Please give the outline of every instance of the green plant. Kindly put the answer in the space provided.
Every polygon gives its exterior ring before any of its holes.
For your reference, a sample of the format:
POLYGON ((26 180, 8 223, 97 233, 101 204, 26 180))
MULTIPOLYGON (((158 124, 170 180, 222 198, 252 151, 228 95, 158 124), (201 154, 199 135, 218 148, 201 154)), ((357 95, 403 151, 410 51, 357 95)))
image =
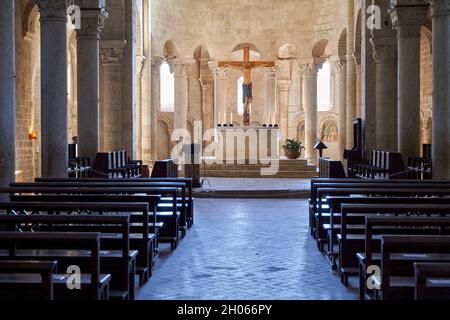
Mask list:
POLYGON ((284 149, 294 150, 295 151, 299 151, 305 148, 302 146, 302 142, 296 139, 287 139, 284 145, 283 146, 284 149))

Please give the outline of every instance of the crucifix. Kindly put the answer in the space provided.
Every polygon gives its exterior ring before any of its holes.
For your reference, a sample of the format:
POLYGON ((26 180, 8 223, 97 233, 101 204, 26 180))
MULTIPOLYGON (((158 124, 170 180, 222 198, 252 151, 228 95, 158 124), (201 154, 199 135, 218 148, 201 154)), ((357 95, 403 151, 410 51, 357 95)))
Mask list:
POLYGON ((219 61, 219 67, 228 67, 242 71, 244 76, 243 91, 244 115, 244 126, 250 126, 250 115, 251 105, 253 101, 252 78, 252 70, 254 69, 267 67, 272 68, 276 65, 274 61, 250 61, 250 47, 244 47, 243 61, 219 61))

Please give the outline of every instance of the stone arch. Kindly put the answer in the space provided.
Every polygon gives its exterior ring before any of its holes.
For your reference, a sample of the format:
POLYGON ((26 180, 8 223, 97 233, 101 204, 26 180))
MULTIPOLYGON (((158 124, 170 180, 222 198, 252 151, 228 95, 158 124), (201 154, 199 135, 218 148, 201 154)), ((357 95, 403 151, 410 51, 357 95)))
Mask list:
POLYGON ((237 45, 232 49, 231 54, 232 58, 237 58, 235 59, 241 60, 242 58, 242 54, 243 50, 246 46, 250 48, 250 58, 253 59, 260 59, 262 55, 261 51, 259 50, 257 46, 251 43, 241 43, 237 45))
POLYGON ((36 33, 36 27, 39 23, 39 19, 38 18, 40 15, 38 6, 33 2, 35 1, 29 1, 25 6, 22 16, 22 37, 26 39, 31 39, 36 33))
POLYGON ((193 54, 193 58, 196 60, 209 60, 211 59, 210 52, 208 49, 205 45, 200 45, 196 47, 193 54))
POLYGON ((297 56, 297 49, 294 45, 288 44, 284 44, 286 45, 281 46, 278 51, 278 59, 283 59, 281 60, 288 59, 295 59, 297 56))
POLYGON ((330 55, 327 51, 329 41, 326 39, 320 39, 319 41, 315 42, 314 46, 312 48, 311 52, 311 56, 315 58, 324 58, 329 56, 330 55))
POLYGON ((171 145, 170 141, 169 128, 168 124, 164 121, 162 120, 158 120, 157 125, 157 159, 161 160, 170 157, 170 145, 171 145))
POLYGON ((297 139, 301 141, 304 145, 305 141, 305 120, 303 119, 299 121, 296 126, 296 131, 297 139))
POLYGON ((338 48, 337 53, 338 51, 338 57, 341 59, 345 58, 346 53, 347 49, 347 30, 348 29, 344 28, 341 33, 339 39, 338 44, 338 48))
POLYGON ((174 59, 178 57, 180 53, 179 47, 176 45, 174 41, 170 40, 169 40, 165 42, 164 47, 164 51, 163 55, 168 59, 174 59))
POLYGON ((355 37, 354 35, 355 43, 355 54, 358 56, 362 55, 361 54, 361 47, 362 37, 362 33, 361 26, 362 28, 362 23, 361 18, 362 20, 361 12, 361 8, 358 12, 356 20, 355 29, 355 37))

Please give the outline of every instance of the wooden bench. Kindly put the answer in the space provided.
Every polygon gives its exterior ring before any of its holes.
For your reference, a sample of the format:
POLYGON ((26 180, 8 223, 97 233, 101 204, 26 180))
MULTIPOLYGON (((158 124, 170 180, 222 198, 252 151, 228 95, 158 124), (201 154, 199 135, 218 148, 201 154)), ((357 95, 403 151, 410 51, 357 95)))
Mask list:
MULTIPOLYGON (((90 258, 88 270, 82 271, 81 278, 81 290, 70 290, 66 284, 69 279, 67 274, 62 274, 54 279, 55 291, 55 300, 76 300, 80 299, 99 300, 109 300, 109 284, 111 280, 111 274, 100 274, 100 233, 65 233, 53 232, 49 233, 43 232, 42 233, 0 232, 0 249, 5 249, 9 250, 9 256, 4 260, 16 260, 20 259, 20 249, 31 250, 59 250, 79 250, 86 251, 90 258)), ((52 261, 55 259, 48 259, 52 261)))
POLYGON ((339 273, 341 280, 344 285, 348 285, 348 276, 359 274, 357 253, 364 251, 365 239, 364 235, 365 231, 364 224, 367 216, 372 216, 381 214, 386 215, 406 215, 412 213, 426 215, 439 215, 443 217, 450 213, 450 205, 430 204, 395 204, 387 203, 385 204, 342 204, 341 211, 341 232, 338 236, 339 248, 339 273), (351 228, 350 224, 363 226, 362 228, 351 228))
POLYGON ((43 187, 36 186, 30 187, 0 188, 0 193, 19 194, 47 194, 70 195, 95 194, 100 195, 130 195, 134 194, 143 195, 155 195, 159 196, 164 195, 169 195, 172 200, 172 212, 159 212, 157 215, 157 222, 162 222, 164 223, 158 235, 158 241, 163 242, 170 243, 172 251, 177 247, 179 239, 179 225, 180 215, 177 209, 177 188, 155 187, 122 187, 118 186, 112 187, 59 187, 43 187))
POLYGON ((369 266, 374 265, 381 266, 381 247, 380 243, 381 235, 393 234, 410 235, 444 235, 449 233, 450 223, 450 217, 384 217, 376 216, 374 217, 366 217, 365 230, 365 247, 364 252, 357 253, 357 257, 359 261, 359 272, 360 286, 359 284, 360 299, 373 299, 373 291, 369 290, 366 285, 367 281, 367 271, 369 266))
POLYGON ((97 154, 93 165, 91 169, 91 176, 96 177, 100 177, 119 178, 123 177, 128 178, 136 178, 141 177, 141 170, 142 162, 134 160, 134 161, 129 160, 127 154, 126 150, 118 150, 118 151, 99 153, 97 154))
POLYGON ((423 236, 419 235, 409 236, 403 236, 383 235, 381 238, 381 277, 379 285, 382 289, 377 290, 377 297, 382 300, 405 299, 413 299, 415 282, 414 275, 414 263, 423 261, 432 262, 450 262, 450 236, 423 236))
MULTIPOLYGON (((149 229, 144 227, 149 224, 149 205, 156 206, 157 198, 153 198, 145 197, 145 202, 128 202, 132 199, 126 196, 115 197, 109 196, 98 196, 93 197, 85 195, 77 195, 73 197, 71 202, 66 202, 71 196, 65 195, 52 197, 53 203, 40 202, 36 203, 30 202, 14 202, 2 204, 1 210, 5 210, 10 213, 19 215, 24 214, 38 214, 43 212, 50 213, 83 214, 100 214, 104 213, 111 214, 129 214, 131 223, 130 232, 130 249, 139 251, 136 261, 136 273, 138 274, 141 286, 147 282, 152 273, 153 267, 152 261, 154 257, 156 236, 149 229), (107 202, 99 202, 96 200, 107 200, 107 202), (77 200, 81 202, 72 202, 77 200)), ((37 197, 41 201, 49 199, 49 195, 41 196, 11 196, 15 200, 26 200, 35 201, 37 197)), ((111 240, 111 235, 106 235, 104 238, 105 245, 118 241, 118 238, 114 236, 111 240)))
POLYGON ((323 215, 324 220, 329 220, 323 224, 323 228, 327 233, 327 247, 326 254, 330 261, 333 269, 337 269, 336 260, 338 256, 338 251, 335 250, 335 246, 338 242, 337 236, 341 230, 341 204, 356 204, 360 205, 373 204, 444 204, 450 204, 450 197, 429 198, 427 197, 388 197, 390 198, 382 197, 359 197, 337 196, 330 196, 326 198, 330 208, 329 219, 326 218, 326 214, 323 215))
MULTIPOLYGON (((138 251, 134 250, 130 252, 129 221, 129 215, 117 216, 87 216, 65 215, 0 215, 0 225, 7 225, 7 231, 30 232, 72 232, 76 233, 85 232, 101 232, 100 272, 107 274, 111 274, 112 278, 110 284, 110 297, 123 300, 127 299, 134 300, 134 276, 136 269, 136 259, 138 255, 138 251), (112 245, 105 245, 107 240, 115 239, 112 245)), ((86 268, 86 261, 87 254, 80 252, 77 254, 70 252, 52 251, 50 250, 42 251, 37 254, 33 252, 28 253, 34 258, 47 259, 57 258, 60 262, 59 267, 66 268, 71 264, 76 264, 82 268, 86 268)), ((42 211, 46 210, 45 203, 42 203, 42 211)), ((25 258, 27 253, 22 252, 21 258, 25 258)), ((0 210, 6 209, 0 203, 0 210)), ((31 203, 23 207, 27 208, 31 203)), ((0 255, 5 254, 0 252, 0 255)))
MULTIPOLYGON (((94 182, 90 181, 88 182, 76 181, 54 182, 21 183, 12 183, 10 187, 51 187, 61 187, 70 188, 74 187, 87 188, 98 188, 103 187, 107 188, 116 187, 126 188, 128 187, 137 188, 160 187, 179 188, 181 195, 182 202, 177 204, 175 208, 180 215, 178 227, 183 238, 185 237, 188 227, 187 218, 187 195, 186 184, 183 182, 140 182, 116 180, 112 182, 111 179, 101 182, 94 182)), ((174 209, 171 203, 160 203, 157 207, 157 212, 159 212, 162 220, 167 220, 164 216, 173 213, 174 209)))
POLYGON ((417 262, 414 263, 415 285, 415 300, 450 300, 450 263, 427 263, 417 262))
POLYGON ((54 300, 54 285, 53 281, 57 270, 57 261, 30 261, 9 260, 5 261, 0 261, 0 300, 54 300))
MULTIPOLYGON (((419 197, 442 196, 450 196, 450 188, 445 185, 436 184, 416 185, 410 185, 408 186, 396 184, 358 185, 353 184, 347 188, 334 187, 322 188, 317 188, 317 196, 321 199, 325 199, 330 196, 349 196, 394 197, 419 197)), ((324 207, 325 201, 320 201, 314 218, 315 222, 315 238, 318 242, 318 246, 319 250, 323 251, 323 244, 327 242, 327 232, 323 228, 323 224, 329 222, 329 216, 324 216, 324 207)))
MULTIPOLYGON (((185 183, 187 192, 186 206, 187 208, 187 216, 188 228, 192 227, 194 223, 194 208, 193 187, 193 178, 148 178, 126 179, 117 179, 95 178, 82 178, 76 179, 54 178, 36 178, 34 182, 72 182, 76 181, 85 182, 117 182, 115 181, 124 182, 143 183, 164 182, 185 183)), ((170 199, 165 198, 164 201, 170 203, 170 199)), ((182 198, 178 197, 178 202, 182 202, 182 198)))

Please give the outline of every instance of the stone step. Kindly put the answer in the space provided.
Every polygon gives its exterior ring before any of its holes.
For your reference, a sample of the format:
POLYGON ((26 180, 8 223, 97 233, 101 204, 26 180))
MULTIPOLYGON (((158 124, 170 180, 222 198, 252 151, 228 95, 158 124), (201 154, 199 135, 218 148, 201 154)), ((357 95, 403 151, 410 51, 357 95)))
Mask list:
POLYGON ((318 176, 317 171, 279 171, 272 175, 262 175, 260 170, 245 171, 233 170, 206 170, 201 172, 201 175, 207 177, 237 178, 313 178, 318 176))
MULTIPOLYGON (((265 165, 207 165, 201 168, 207 170, 216 170, 237 171, 258 171, 262 168, 268 168, 271 166, 265 165)), ((278 165, 279 171, 311 171, 315 172, 317 168, 313 166, 297 165, 278 165)))

